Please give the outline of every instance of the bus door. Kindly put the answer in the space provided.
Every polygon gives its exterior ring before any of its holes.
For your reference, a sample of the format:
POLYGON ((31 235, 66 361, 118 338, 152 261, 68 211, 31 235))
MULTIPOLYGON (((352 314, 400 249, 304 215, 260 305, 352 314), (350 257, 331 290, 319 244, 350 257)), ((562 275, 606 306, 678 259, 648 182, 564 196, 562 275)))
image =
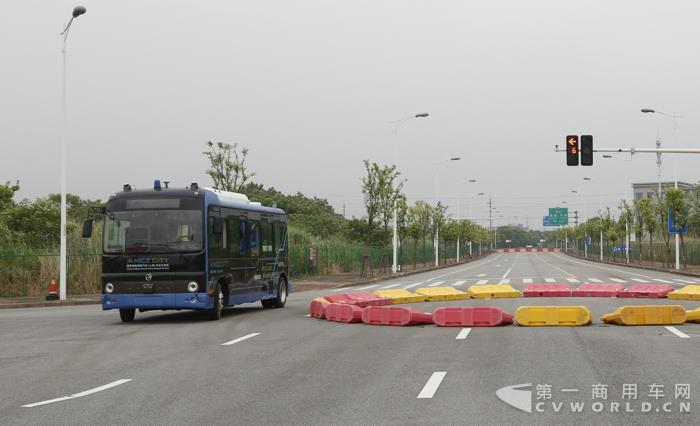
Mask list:
POLYGON ((251 268, 254 268, 254 273, 253 278, 248 288, 248 293, 261 293, 265 284, 263 278, 262 265, 261 261, 262 257, 261 226, 261 214, 258 212, 248 212, 249 226, 250 261, 251 268))
POLYGON ((259 264, 261 274, 262 286, 263 284, 262 290, 269 295, 274 294, 275 284, 276 280, 272 273, 276 270, 275 265, 275 258, 274 241, 272 216, 264 215, 260 223, 261 254, 259 264))
POLYGON ((249 293, 249 288, 254 278, 255 272, 255 268, 250 261, 250 245, 248 239, 249 227, 249 223, 245 212, 228 209, 223 209, 226 225, 228 253, 227 260, 227 269, 230 275, 231 281, 229 287, 229 291, 231 295, 241 295, 249 293))

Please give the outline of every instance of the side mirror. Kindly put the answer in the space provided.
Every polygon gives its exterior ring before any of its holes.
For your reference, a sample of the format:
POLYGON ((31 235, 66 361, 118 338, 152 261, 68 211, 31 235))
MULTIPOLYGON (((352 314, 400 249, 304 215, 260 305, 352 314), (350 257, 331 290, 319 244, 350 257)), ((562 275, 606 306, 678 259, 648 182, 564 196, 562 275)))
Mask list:
POLYGON ((93 219, 87 219, 83 222, 82 233, 82 237, 85 238, 90 238, 92 234, 93 223, 93 219))
POLYGON ((213 221, 213 233, 218 235, 223 233, 223 223, 222 219, 218 218, 214 218, 213 221))

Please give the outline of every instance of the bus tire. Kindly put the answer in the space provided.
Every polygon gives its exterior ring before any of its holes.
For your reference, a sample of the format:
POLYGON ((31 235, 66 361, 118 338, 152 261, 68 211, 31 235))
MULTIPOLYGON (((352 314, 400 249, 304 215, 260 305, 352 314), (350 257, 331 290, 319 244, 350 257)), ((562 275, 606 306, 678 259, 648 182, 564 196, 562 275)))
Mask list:
POLYGON ((270 308, 281 308, 285 306, 287 298, 287 288, 288 288, 286 280, 284 277, 280 277, 278 281, 277 294, 275 298, 261 301, 263 308, 269 309, 270 308))
POLYGON ((224 305, 224 294, 220 284, 218 282, 215 287, 214 298, 214 305, 209 312, 209 320, 218 320, 221 318, 224 305))
POLYGON ((120 317, 122 322, 131 322, 134 320, 136 311, 135 309, 119 309, 119 311, 120 317))

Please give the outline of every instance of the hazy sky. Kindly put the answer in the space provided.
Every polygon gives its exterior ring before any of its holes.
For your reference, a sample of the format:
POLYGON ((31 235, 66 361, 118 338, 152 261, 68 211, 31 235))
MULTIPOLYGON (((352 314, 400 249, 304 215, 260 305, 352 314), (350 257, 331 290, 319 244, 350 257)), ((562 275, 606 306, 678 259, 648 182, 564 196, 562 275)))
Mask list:
MULTIPOLYGON (((440 169, 440 197, 454 215, 486 217, 485 197, 475 197, 476 192, 490 193, 502 217, 498 223, 518 222, 539 228, 547 207, 559 205, 582 210, 584 216, 594 215, 600 201, 617 204, 631 182, 656 181, 655 155, 643 154, 606 159, 596 154, 594 167, 566 167, 564 153, 553 153, 555 143, 562 145, 566 134, 593 134, 595 147, 653 147, 658 134, 667 147, 700 147, 700 3, 691 1, 361 1, 208 1, 83 1, 88 11, 75 22, 68 41, 69 164, 67 189, 84 197, 104 199, 127 182, 145 188, 157 177, 183 187, 193 180, 209 186, 206 160, 201 154, 208 140, 238 143, 251 149, 247 166, 257 173, 255 181, 283 190, 328 198, 340 213, 345 202, 347 217, 364 215, 360 183, 364 159, 388 164, 395 159, 407 182, 408 199, 435 202, 436 170, 440 169), (431 117, 407 121, 395 136, 389 121, 426 111, 431 117), (643 106, 684 116, 675 123, 662 116, 639 113, 643 106), (459 162, 437 165, 437 161, 461 155, 459 162)), ((61 130, 61 32, 76 2, 60 0, 4 1, 0 18, 0 181, 20 179, 20 197, 32 198, 59 191, 59 146, 61 130)), ((693 182, 700 179, 699 156, 664 156, 663 177, 693 182)))

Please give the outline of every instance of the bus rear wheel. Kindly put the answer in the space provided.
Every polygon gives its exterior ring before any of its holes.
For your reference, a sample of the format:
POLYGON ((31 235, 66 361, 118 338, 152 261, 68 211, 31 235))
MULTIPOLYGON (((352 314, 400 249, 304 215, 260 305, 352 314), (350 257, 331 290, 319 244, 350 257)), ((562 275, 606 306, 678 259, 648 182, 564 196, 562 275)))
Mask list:
POLYGON ((131 322, 134 320, 136 311, 135 309, 120 309, 119 311, 120 317, 122 322, 131 322))
POLYGON ((287 283, 284 278, 280 278, 278 282, 277 292, 277 296, 273 299, 269 299, 261 301, 263 308, 267 309, 274 308, 281 308, 285 306, 287 298, 287 283))
POLYGON ((224 294, 220 284, 217 284, 215 290, 214 295, 215 293, 214 300, 214 305, 209 312, 209 320, 218 320, 221 318, 224 305, 224 294))

